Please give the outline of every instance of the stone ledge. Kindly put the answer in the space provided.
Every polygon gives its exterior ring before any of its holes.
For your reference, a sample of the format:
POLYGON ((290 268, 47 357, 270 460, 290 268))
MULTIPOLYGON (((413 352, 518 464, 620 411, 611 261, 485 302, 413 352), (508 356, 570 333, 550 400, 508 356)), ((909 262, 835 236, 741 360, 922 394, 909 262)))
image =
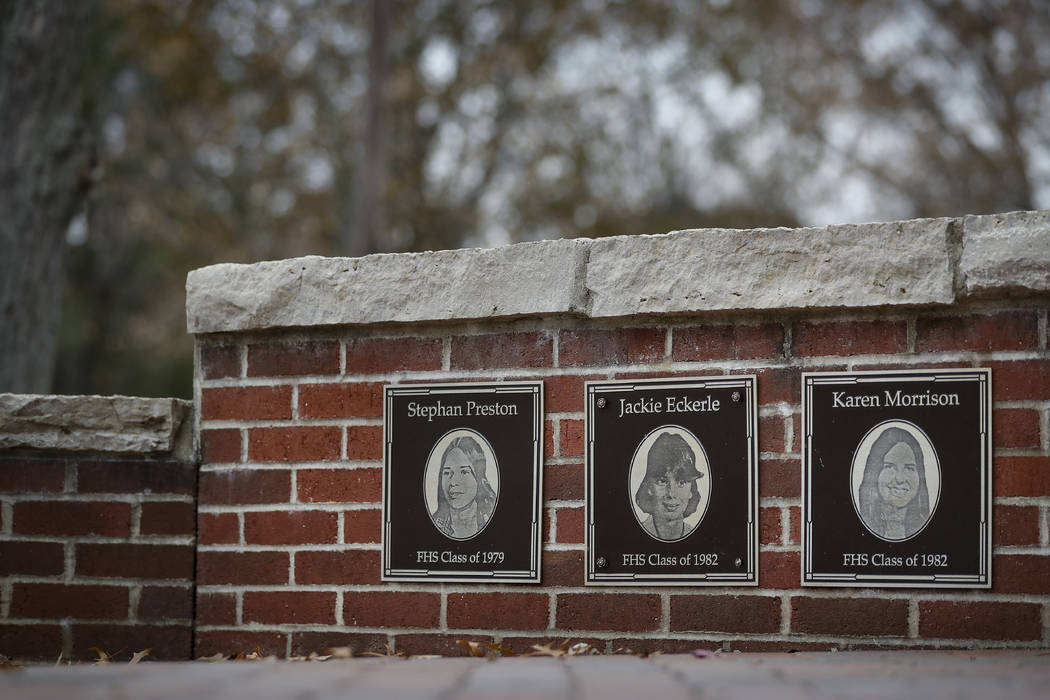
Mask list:
POLYGON ((0 449, 23 448, 54 451, 153 454, 168 454, 177 458, 193 459, 190 442, 192 402, 168 398, 146 398, 115 396, 75 396, 0 394, 0 449))
POLYGON ((345 258, 309 257, 248 265, 220 264, 192 271, 187 278, 187 328, 193 334, 336 325, 491 320, 559 314, 598 318, 756 310, 825 309, 944 305, 966 298, 1050 292, 1050 212, 1042 211, 795 229, 687 230, 658 235, 562 240, 518 244, 492 249, 469 249, 345 258))

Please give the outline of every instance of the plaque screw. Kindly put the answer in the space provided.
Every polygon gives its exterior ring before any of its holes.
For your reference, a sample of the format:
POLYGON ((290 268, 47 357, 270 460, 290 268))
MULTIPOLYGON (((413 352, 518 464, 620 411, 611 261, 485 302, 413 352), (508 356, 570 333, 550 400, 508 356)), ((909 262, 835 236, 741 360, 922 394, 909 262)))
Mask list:
POLYGON ((739 402, 741 399, 741 393, 738 391, 734 391, 731 396, 732 401, 735 402, 739 402))
POLYGON ((742 565, 742 559, 740 558, 736 558, 734 563, 737 568, 741 567, 742 565))
POLYGON ((598 408, 605 408, 607 404, 607 400, 603 397, 602 398, 598 398, 597 403, 598 408))
POLYGON ((607 560, 603 557, 599 557, 596 562, 596 563, 599 568, 603 568, 607 565, 607 560))

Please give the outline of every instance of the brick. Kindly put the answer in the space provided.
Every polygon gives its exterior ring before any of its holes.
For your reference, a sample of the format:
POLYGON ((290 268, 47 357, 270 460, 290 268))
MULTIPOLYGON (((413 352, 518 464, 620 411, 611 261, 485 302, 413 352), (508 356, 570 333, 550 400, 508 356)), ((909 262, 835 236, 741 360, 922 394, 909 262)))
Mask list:
POLYGON ((583 457, 585 448, 585 434, 584 421, 580 420, 560 420, 560 445, 561 455, 567 457, 583 457))
POLYGON ((797 357, 834 355, 849 356, 855 355, 903 353, 907 351, 907 327, 905 321, 877 321, 803 321, 794 325, 791 353, 797 357))
POLYGON ((371 374, 417 370, 440 370, 442 365, 442 351, 443 341, 439 338, 366 338, 347 341, 346 362, 346 373, 351 374, 371 374))
MULTIPOLYGON (((743 653, 786 653, 809 652, 822 652, 838 650, 837 643, 824 642, 782 641, 768 641, 732 640, 729 645, 731 650, 743 653)), ((884 649, 880 645, 878 649, 884 649)))
POLYGON ((23 661, 43 661, 54 662, 59 656, 63 648, 63 636, 62 627, 57 624, 6 624, 0 624, 0 639, 5 640, 3 653, 11 659, 23 661))
POLYGON ((1038 359, 1034 360, 1020 360, 1009 362, 986 362, 981 364, 992 369, 992 393, 994 401, 1019 400, 1045 400, 1050 394, 1050 359, 1038 359))
POLYGON ((781 617, 781 603, 778 597, 711 595, 672 595, 670 601, 670 631, 707 631, 737 633, 776 633, 780 631, 781 617))
POLYGON ((354 656, 359 656, 367 653, 386 654, 387 634, 371 633, 324 632, 294 632, 292 636, 291 649, 292 656, 308 656, 312 653, 321 654, 327 654, 329 649, 338 648, 349 648, 354 656))
POLYGON ((131 659, 133 652, 150 649, 147 661, 166 661, 189 660, 192 647, 192 630, 190 624, 157 624, 153 625, 101 624, 86 623, 72 625, 73 660, 89 661, 97 658, 97 654, 90 647, 97 647, 113 654, 117 662, 125 663, 131 659))
POLYGON ((724 374, 725 370, 718 368, 710 368, 706 369, 697 369, 670 371, 665 370, 649 371, 637 371, 617 372, 613 375, 615 379, 658 379, 671 377, 674 378, 693 378, 709 376, 720 376, 724 374))
POLYGON ((447 620, 449 629, 499 629, 532 630, 546 629, 548 625, 548 615, 549 599, 546 594, 528 593, 460 593, 449 594, 447 602, 447 620))
POLYGON ((305 551, 297 552, 295 558, 295 583, 300 584, 370 585, 380 583, 380 552, 376 550, 345 550, 341 551, 305 551))
POLYGON ((53 583, 15 583, 12 588, 11 615, 17 617, 58 619, 69 617, 95 619, 122 619, 128 617, 129 588, 122 586, 84 585, 69 585, 53 583))
POLYGON ((260 377, 322 375, 338 374, 340 370, 340 345, 338 341, 299 341, 250 344, 247 349, 247 377, 260 377))
POLYGON ((202 463, 239 462, 241 457, 241 431, 237 429, 211 429, 200 431, 202 463))
POLYGON ((765 589, 797 589, 801 585, 800 562, 800 556, 798 552, 768 551, 760 551, 759 556, 759 566, 760 586, 765 589))
POLYGON ((200 474, 199 501, 201 505, 246 505, 290 502, 291 494, 291 471, 282 469, 240 469, 204 472, 200 474))
POLYGON ((547 413, 572 412, 581 412, 585 410, 584 402, 585 382, 605 378, 600 375, 563 375, 544 378, 544 406, 547 413))
POLYGON ((107 544, 82 543, 76 546, 76 572, 78 576, 109 578, 174 579, 192 580, 194 573, 194 547, 190 545, 164 545, 119 543, 107 544))
POLYGON ((379 383, 342 383, 330 384, 299 385, 299 416, 303 418, 338 418, 361 417, 381 417, 383 412, 383 385, 379 383))
POLYGON ((554 432, 553 421, 547 419, 544 423, 544 457, 546 460, 555 456, 553 437, 554 432))
POLYGON ((582 543, 584 540, 584 526, 585 514, 583 508, 560 508, 556 510, 557 516, 557 536, 556 541, 560 543, 582 543))
POLYGON ((756 325, 721 325, 678 328, 673 330, 673 340, 672 357, 675 362, 702 361, 730 359, 734 360, 779 357, 783 353, 784 329, 780 324, 769 323, 756 325))
POLYGON ((995 447, 1011 448, 1040 447, 1040 435, 1039 412, 1032 409, 1000 409, 993 410, 993 438, 995 447))
POLYGON ((801 461, 797 459, 762 458, 759 462, 759 497, 799 498, 801 494, 801 461))
POLYGON ((126 536, 130 534, 131 509, 129 503, 116 503, 94 502, 90 503, 72 502, 24 502, 14 504, 14 532, 18 534, 51 535, 83 535, 126 536))
POLYGON ((145 586, 141 591, 138 608, 138 618, 145 620, 171 620, 175 619, 186 620, 193 618, 193 589, 189 586, 184 587, 168 586, 145 586))
POLYGON ((908 627, 908 601, 897 599, 873 599, 861 598, 839 599, 804 597, 791 597, 791 631, 795 633, 850 636, 906 636, 908 627))
POLYGON ((249 458, 254 461, 277 461, 286 462, 327 461, 339 459, 341 451, 342 429, 328 426, 257 428, 249 431, 249 458))
POLYGON ((1040 555, 996 555, 993 561, 993 590, 997 593, 1026 593, 1044 595, 1050 594, 1050 556, 1040 555))
POLYGON ((381 460, 383 456, 383 443, 382 428, 378 426, 349 426, 347 430, 347 459, 356 460, 381 460))
POLYGON ((996 456, 994 460, 993 479, 993 493, 998 497, 1021 496, 1041 497, 1050 495, 1050 457, 996 456))
POLYGON ((451 348, 451 368, 472 370, 511 367, 548 367, 553 365, 553 340, 549 333, 542 332, 526 332, 522 333, 490 334, 453 337, 451 348))
POLYGON ((166 494, 183 495, 191 495, 195 492, 197 477, 196 465, 190 462, 165 461, 132 462, 122 461, 84 461, 77 466, 77 492, 82 493, 166 494))
POLYGON ((64 548, 62 543, 3 541, 0 544, 0 576, 18 575, 23 576, 51 576, 63 574, 64 569, 64 548))
POLYGON ((377 509, 369 510, 353 510, 344 512, 344 542, 349 543, 378 543, 381 539, 381 511, 377 509))
POLYGON ((756 389, 758 405, 763 406, 781 403, 798 404, 801 400, 801 369, 794 367, 786 368, 750 369, 734 371, 733 374, 755 374, 757 387, 756 389))
POLYGON ((66 461, 56 459, 0 458, 0 492, 13 493, 63 492, 65 483, 66 461))
POLYGON ((659 629, 661 618, 660 597, 656 595, 640 594, 577 594, 571 593, 557 595, 556 628, 568 630, 620 630, 643 631, 659 629))
POLYGON ((232 377, 239 377, 241 373, 241 359, 240 346, 232 345, 225 346, 203 346, 200 350, 200 360, 201 372, 204 379, 212 379, 232 377))
POLYGON ((584 578, 584 565, 583 552, 579 550, 542 551, 542 582, 544 586, 578 586, 583 584, 584 578))
POLYGON ((240 528, 238 516, 234 513, 202 513, 198 514, 197 541, 199 545, 227 544, 235 544, 239 542, 240 536, 240 528))
MULTIPOLYGON (((456 635, 440 634, 402 634, 395 637, 394 647, 398 652, 407 656, 432 655, 438 655, 448 657, 459 657, 468 655, 466 646, 458 643, 462 638, 456 635)), ((494 639, 490 636, 472 635, 470 641, 481 643, 492 643, 494 639)))
POLYGON ((780 544, 782 536, 781 529, 780 507, 760 508, 759 528, 760 544, 780 544))
POLYGON ((440 612, 440 595, 436 593, 404 592, 387 592, 347 592, 344 596, 343 612, 345 625, 362 627, 420 627, 429 628, 437 626, 440 612))
POLYGON ((1029 545, 1034 546, 1039 544, 1039 508, 1035 506, 1017 506, 995 505, 993 509, 993 520, 995 531, 992 546, 1029 545))
POLYGON ((1035 312, 1012 311, 1003 313, 921 318, 916 321, 916 351, 923 352, 962 350, 983 351, 1036 349, 1038 344, 1038 321, 1035 312))
POLYGON ((197 558, 197 585, 218 585, 222 584, 243 585, 267 585, 289 583, 289 553, 272 551, 255 552, 200 551, 197 558))
POLYGON ((582 500, 584 496, 584 468, 582 464, 560 464, 558 465, 547 465, 544 470, 543 489, 543 501, 574 500, 582 500))
POLYGON ((791 419, 792 430, 790 442, 790 451, 795 452, 801 451, 802 441, 802 413, 795 413, 791 415, 791 419))
POLYGON ((290 386, 248 386, 237 387, 206 388, 202 390, 201 401, 201 420, 267 420, 292 419, 292 390, 290 386))
POLYGON ((140 533, 144 535, 193 535, 195 531, 195 524, 196 506, 191 503, 169 502, 146 502, 141 505, 140 533))
POLYGON ((196 612, 196 625, 203 626, 236 625, 236 596, 231 594, 213 593, 199 593, 197 597, 196 612))
POLYGON ((256 652, 264 656, 285 656, 287 647, 287 634, 282 632, 234 630, 197 630, 194 636, 194 658, 210 657, 220 654, 229 657, 256 652))
POLYGON ((335 543, 338 535, 338 517, 336 513, 320 511, 273 511, 269 512, 249 512, 244 515, 245 540, 247 544, 276 545, 324 544, 335 543))
POLYGON ((980 601, 953 602, 945 601, 919 601, 919 635, 924 638, 940 638, 1021 641, 1038 641, 1042 638, 1041 605, 1034 603, 1011 603, 980 601))
POLYGON ((662 328, 620 328, 607 330, 562 330, 559 337, 559 365, 564 366, 614 365, 659 362, 664 359, 666 330, 662 328))
POLYGON ((335 612, 336 594, 332 592, 261 592, 249 591, 243 594, 243 615, 245 623, 286 624, 335 624, 335 612))
POLYGON ((788 509, 790 522, 789 531, 789 544, 800 544, 801 540, 802 521, 801 508, 797 506, 793 506, 788 509))
POLYGON ((788 450, 785 440, 785 421, 787 417, 777 415, 758 417, 758 443, 760 452, 782 453, 788 450))
POLYGON ((363 469, 345 469, 331 470, 305 469, 297 471, 298 501, 306 503, 351 502, 377 502, 381 501, 382 479, 382 470, 378 468, 365 468, 363 469))
POLYGON ((694 638, 685 639, 651 638, 647 639, 631 638, 623 638, 613 639, 608 642, 609 653, 638 654, 652 655, 657 654, 679 654, 690 653, 696 650, 716 651, 722 649, 722 642, 694 638))

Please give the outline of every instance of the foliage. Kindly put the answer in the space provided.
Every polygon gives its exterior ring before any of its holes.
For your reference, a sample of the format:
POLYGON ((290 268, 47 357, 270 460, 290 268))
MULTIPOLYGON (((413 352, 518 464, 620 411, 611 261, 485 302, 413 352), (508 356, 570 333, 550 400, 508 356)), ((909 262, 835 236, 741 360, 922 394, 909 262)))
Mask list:
POLYGON ((58 383, 59 391, 189 396, 191 344, 184 331, 182 287, 187 270, 217 262, 243 262, 303 255, 434 249, 566 236, 658 233, 679 228, 777 226, 993 212, 1050 205, 1050 126, 1042 116, 1050 104, 1050 6, 1040 0, 788 0, 776 3, 676 0, 430 0, 389 2, 384 63, 369 62, 369 47, 379 3, 342 0, 108 0, 96 68, 102 175, 70 254, 58 383), (380 230, 364 230, 361 207, 376 205, 380 230), (378 202, 362 202, 361 193, 378 180, 378 202))

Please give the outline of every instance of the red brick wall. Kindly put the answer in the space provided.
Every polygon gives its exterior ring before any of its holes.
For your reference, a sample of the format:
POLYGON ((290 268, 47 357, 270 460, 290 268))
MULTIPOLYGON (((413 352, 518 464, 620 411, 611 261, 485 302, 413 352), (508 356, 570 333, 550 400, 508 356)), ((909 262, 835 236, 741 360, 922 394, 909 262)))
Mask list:
POLYGON ((13 658, 44 660, 96 658, 90 647, 97 647, 109 653, 124 652, 124 657, 150 647, 152 659, 189 659, 192 649, 196 463, 152 458, 86 457, 25 452, 0 452, 0 653, 13 658))
POLYGON ((604 649, 685 650, 700 647, 744 650, 859 648, 1050 647, 1050 353, 1047 348, 1047 305, 1041 301, 935 310, 782 317, 761 316, 626 322, 622 327, 568 319, 487 326, 438 326, 316 332, 312 335, 260 334, 199 339, 198 377, 202 457, 200 487, 196 654, 253 650, 292 656, 344 644, 362 651, 390 646, 408 653, 462 653, 455 640, 500 641, 512 650, 550 639, 588 641, 604 649), (925 367, 992 367, 994 411, 994 587, 989 591, 800 588, 800 372, 925 367), (583 382, 587 379, 757 373, 760 423, 760 588, 587 588, 583 587, 583 382), (541 585, 399 584, 379 582, 383 383, 540 378, 545 382, 544 552, 541 585))

